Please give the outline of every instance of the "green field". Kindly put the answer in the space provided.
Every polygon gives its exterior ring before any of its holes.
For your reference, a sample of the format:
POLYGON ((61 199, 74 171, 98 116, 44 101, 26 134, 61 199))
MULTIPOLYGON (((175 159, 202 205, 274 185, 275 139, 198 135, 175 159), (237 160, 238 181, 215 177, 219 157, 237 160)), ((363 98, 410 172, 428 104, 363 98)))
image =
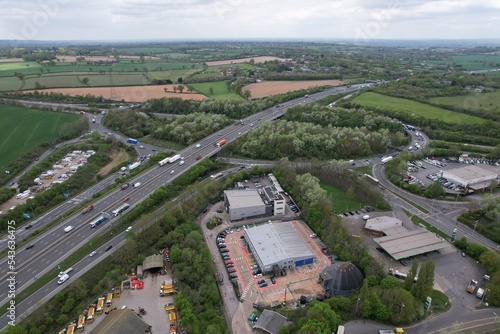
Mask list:
POLYGON ((70 114, 57 112, 41 111, 19 107, 0 105, 0 141, 0 169, 3 170, 7 165, 25 152, 41 143, 57 138, 60 127, 64 124, 76 121, 81 116, 70 114))
POLYGON ((500 91, 493 92, 485 93, 480 93, 474 92, 463 96, 441 97, 432 98, 428 100, 430 103, 442 105, 447 105, 451 107, 455 107, 467 109, 472 110, 477 110, 482 109, 486 112, 500 113, 500 91))
POLYGON ((426 118, 444 121, 449 123, 466 124, 477 124, 485 122, 485 120, 481 118, 444 109, 405 99, 387 96, 371 92, 366 92, 355 98, 353 102, 365 106, 405 112, 426 118))
POLYGON ((453 65, 451 64, 460 65, 465 70, 476 70, 496 68, 500 68, 500 55, 491 55, 480 54, 476 55, 466 55, 454 56, 448 59, 444 60, 437 60, 427 61, 428 64, 440 64, 453 65))
POLYGON ((218 100, 239 99, 245 99, 232 90, 228 92, 225 81, 213 82, 193 84, 190 85, 197 91, 205 95, 210 98, 218 100), (213 94, 210 93, 210 87, 214 88, 213 89, 213 94))
POLYGON ((349 211, 361 209, 364 205, 360 202, 353 198, 348 198, 345 192, 334 186, 326 183, 321 183, 319 186, 328 192, 328 196, 333 199, 333 207, 334 213, 339 214, 349 211))

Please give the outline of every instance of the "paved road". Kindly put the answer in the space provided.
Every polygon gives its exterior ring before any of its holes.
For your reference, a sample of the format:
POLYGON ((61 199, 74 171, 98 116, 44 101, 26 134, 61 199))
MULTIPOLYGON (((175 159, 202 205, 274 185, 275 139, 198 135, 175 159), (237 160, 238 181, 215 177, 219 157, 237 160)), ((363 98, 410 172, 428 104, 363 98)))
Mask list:
MULTIPOLYGON (((132 180, 130 184, 138 182, 142 184, 138 189, 131 187, 125 190, 116 189, 93 203, 95 208, 90 214, 82 215, 77 213, 55 227, 33 240, 34 247, 29 250, 24 249, 18 250, 16 255, 18 291, 27 287, 36 276, 41 276, 63 260, 73 251, 82 245, 88 242, 108 224, 112 223, 115 219, 108 220, 94 229, 89 228, 89 223, 99 217, 102 212, 110 213, 112 209, 122 205, 125 197, 129 198, 128 203, 133 207, 139 203, 160 186, 169 182, 202 160, 196 157, 209 157, 217 153, 221 148, 214 144, 224 137, 229 143, 262 122, 269 121, 282 116, 289 107, 303 103, 311 103, 330 95, 336 94, 343 91, 355 91, 359 87, 353 86, 349 88, 343 87, 334 88, 312 95, 306 99, 298 99, 284 103, 278 107, 268 109, 243 119, 242 124, 232 125, 218 132, 207 137, 179 152, 186 163, 180 166, 177 162, 161 167, 156 166, 142 173, 132 180), (67 234, 62 231, 64 226, 75 226, 74 230, 67 234)), ((30 306, 41 301, 36 295, 28 298, 18 305, 18 315, 28 310, 30 306)), ((55 218, 77 202, 71 200, 60 206, 58 211, 52 212, 51 217, 55 218)), ((0 285, 0 298, 2 303, 7 302, 7 284, 4 280, 0 285)), ((95 129, 100 132, 104 130, 100 122, 102 116, 96 115, 95 129)), ((4 313, 0 320, 0 328, 4 328, 8 320, 4 313)), ((2 268, 6 268, 6 257, 0 261, 2 268)), ((74 279, 75 275, 71 274, 70 282, 74 279)), ((112 178, 108 177, 107 182, 112 182, 112 178)), ((103 183, 99 183, 96 187, 102 187, 103 183)), ((47 216, 45 224, 51 219, 47 216)), ((57 286, 54 291, 60 291, 57 286)), ((18 237, 24 237, 21 233, 18 237)), ((74 273, 78 273, 77 268, 74 273)))

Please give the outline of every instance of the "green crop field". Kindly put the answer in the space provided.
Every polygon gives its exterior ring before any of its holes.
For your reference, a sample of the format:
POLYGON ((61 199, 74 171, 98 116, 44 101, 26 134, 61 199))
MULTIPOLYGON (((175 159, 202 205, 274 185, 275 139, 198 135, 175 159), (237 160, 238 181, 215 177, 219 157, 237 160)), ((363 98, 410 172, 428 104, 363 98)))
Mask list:
POLYGON ((326 190, 328 193, 328 197, 332 198, 333 204, 333 209, 334 213, 339 214, 349 211, 362 209, 363 204, 354 198, 348 198, 345 192, 334 186, 326 183, 321 183, 320 185, 322 189, 326 190))
POLYGON ((439 60, 427 61, 427 63, 432 64, 446 64, 450 65, 453 64, 460 65, 465 70, 475 70, 496 68, 500 68, 500 55, 489 55, 481 54, 479 55, 468 55, 454 56, 448 59, 444 60, 439 60))
POLYGON ((431 119, 435 119, 451 123, 463 124, 470 123, 478 124, 486 121, 481 118, 444 109, 405 99, 387 96, 371 92, 366 92, 355 98, 353 102, 363 106, 376 107, 389 110, 400 111, 431 119))
POLYGON ((213 82, 193 84, 190 85, 197 91, 205 95, 210 98, 219 100, 238 99, 245 99, 233 91, 228 91, 226 83, 223 81, 219 81, 217 82, 213 82), (213 89, 213 94, 210 93, 210 87, 214 88, 213 89))
POLYGON ((0 141, 0 169, 2 170, 11 162, 25 152, 41 143, 48 141, 57 137, 60 127, 64 124, 76 121, 80 116, 66 113, 43 111, 33 110, 21 107, 9 106, 0 105, 0 141))
POLYGON ((455 107, 473 110, 483 109, 486 112, 500 113, 500 91, 494 91, 496 92, 483 93, 479 93, 475 92, 464 96, 440 97, 432 98, 428 100, 430 103, 442 105, 447 105, 451 107, 455 107))

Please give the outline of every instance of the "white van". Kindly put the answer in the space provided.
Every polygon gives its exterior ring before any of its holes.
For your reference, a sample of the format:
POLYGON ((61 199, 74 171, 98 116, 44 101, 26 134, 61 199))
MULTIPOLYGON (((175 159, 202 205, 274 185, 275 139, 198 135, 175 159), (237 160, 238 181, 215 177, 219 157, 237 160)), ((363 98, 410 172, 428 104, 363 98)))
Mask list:
POLYGON ((64 228, 64 232, 67 233, 73 230, 74 228, 74 226, 68 226, 64 228))
POLYGON ((142 183, 138 182, 134 184, 133 187, 136 188, 142 185, 140 184, 142 183))

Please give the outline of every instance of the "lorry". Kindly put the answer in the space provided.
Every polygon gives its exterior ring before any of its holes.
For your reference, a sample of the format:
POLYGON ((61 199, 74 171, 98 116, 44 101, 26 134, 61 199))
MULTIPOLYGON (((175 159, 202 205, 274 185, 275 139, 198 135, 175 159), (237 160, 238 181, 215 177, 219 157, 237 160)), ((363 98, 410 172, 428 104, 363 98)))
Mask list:
POLYGON ((482 299, 484 295, 485 290, 482 288, 478 288, 478 289, 476 293, 476 297, 480 299, 482 299))
POLYGON ((169 162, 170 158, 171 157, 168 157, 164 159, 159 161, 158 163, 160 167, 163 166, 169 162))
POLYGON ((72 270, 73 272, 73 268, 68 268, 67 270, 58 274, 59 279, 58 282, 59 285, 64 283, 65 282, 69 279, 69 274, 72 270))
POLYGON ((472 279, 466 289, 466 291, 470 293, 474 293, 474 292, 476 288, 478 283, 477 281, 472 279))
POLYGON ((93 306, 89 308, 87 314, 87 324, 90 324, 94 322, 95 318, 95 309, 93 306))
POLYGON ((104 222, 107 218, 107 217, 103 215, 97 218, 97 219, 90 223, 90 227, 93 228, 94 228, 100 224, 100 223, 104 222))
POLYGON ((404 333, 404 329, 402 328, 396 328, 393 330, 379 330, 379 334, 402 334, 404 333))
POLYGON ((113 216, 116 217, 121 213, 129 208, 130 206, 130 205, 126 203, 124 204, 123 204, 119 207, 116 209, 112 211, 113 216))
POLYGON ((97 316, 98 315, 102 315, 104 308, 105 298, 103 297, 102 297, 98 298, 98 299, 96 311, 97 316))
POLYGON ((407 275, 407 274, 404 273, 399 271, 392 268, 389 268, 389 273, 395 277, 401 279, 406 279, 407 275))
POLYGON ((180 159, 181 159, 181 155, 180 154, 176 154, 178 155, 175 155, 169 158, 168 163, 172 163, 180 159))
POLYGON ((382 164, 384 164, 393 159, 393 158, 392 156, 388 156, 381 159, 382 164))
POLYGON ((132 164, 131 163, 128 167, 128 170, 132 170, 140 166, 141 164, 140 162, 136 162, 132 164))
POLYGON ((138 140, 130 138, 128 138, 127 141, 127 143, 134 144, 132 145, 136 145, 138 144, 138 140))
POLYGON ((223 140, 218 141, 216 144, 217 147, 221 147, 222 145, 226 144, 227 140, 225 139, 221 139, 223 140))
POLYGON ((85 326, 85 316, 83 315, 79 315, 77 325, 77 333, 80 333, 84 332, 85 326))
POLYGON ((129 187, 129 183, 125 183, 121 185, 120 188, 122 190, 124 190, 128 188, 129 187))
POLYGON ((94 208, 94 207, 92 204, 84 208, 81 212, 83 214, 87 213, 93 210, 94 208))
POLYGON ((175 293, 175 289, 173 285, 169 284, 171 285, 162 284, 160 288, 160 297, 171 295, 175 293))

